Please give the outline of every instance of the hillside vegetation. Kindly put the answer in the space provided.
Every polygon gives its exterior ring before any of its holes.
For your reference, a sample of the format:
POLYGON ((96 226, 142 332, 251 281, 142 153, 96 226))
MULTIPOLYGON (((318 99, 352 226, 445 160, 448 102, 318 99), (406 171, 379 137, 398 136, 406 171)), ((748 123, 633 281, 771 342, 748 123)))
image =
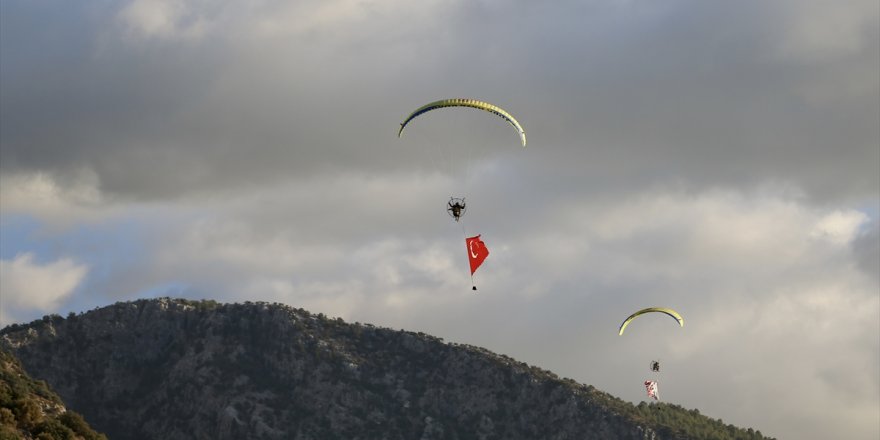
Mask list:
POLYGON ((0 440, 13 439, 64 440, 106 440, 105 436, 94 431, 79 414, 67 410, 59 397, 51 391, 46 382, 34 380, 27 375, 18 360, 7 351, 0 349, 0 440))

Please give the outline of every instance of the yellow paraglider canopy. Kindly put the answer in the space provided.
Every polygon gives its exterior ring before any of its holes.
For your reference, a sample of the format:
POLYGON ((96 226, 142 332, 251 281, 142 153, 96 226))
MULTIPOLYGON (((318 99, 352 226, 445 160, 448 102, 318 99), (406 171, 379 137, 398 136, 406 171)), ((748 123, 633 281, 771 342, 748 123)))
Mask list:
POLYGON ((432 110, 448 107, 468 107, 483 110, 495 114, 505 120, 518 131, 523 148, 526 146, 526 140, 525 131, 519 123, 510 113, 499 107, 489 103, 473 99, 465 98, 455 98, 453 99, 445 99, 429 103, 417 109, 404 120, 400 125, 398 136, 400 137, 407 124, 413 119, 422 114, 432 110))
POLYGON ((638 311, 634 313, 624 320, 619 329, 619 335, 622 335, 625 329, 629 324, 632 320, 639 316, 647 313, 656 312, 663 313, 673 318, 678 322, 682 328, 684 323, 683 317, 679 313, 674 310, 669 308, 655 307, 650 307, 638 311))

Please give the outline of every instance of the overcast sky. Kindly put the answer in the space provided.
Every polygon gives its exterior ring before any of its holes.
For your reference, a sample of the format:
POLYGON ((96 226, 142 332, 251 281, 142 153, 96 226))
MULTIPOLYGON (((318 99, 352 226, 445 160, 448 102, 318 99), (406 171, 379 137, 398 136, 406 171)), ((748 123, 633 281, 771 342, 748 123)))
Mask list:
POLYGON ((877 0, 614 1, 388 0, 233 1, 229 0, 97 0, 86 2, 2 0, 0 12, 0 324, 29 321, 48 313, 65 314, 142 297, 171 296, 229 301, 277 301, 344 319, 424 332, 509 355, 635 402, 642 401, 649 360, 661 359, 660 392, 664 400, 783 439, 876 439, 880 434, 880 8, 877 0), (397 139, 398 123, 421 104, 451 96, 487 100, 511 112, 527 131, 529 146, 521 149, 516 131, 495 115, 468 109, 445 109, 422 115, 397 139), (481 235, 491 253, 471 286, 462 230, 444 211, 449 196, 467 197, 464 233, 481 235), (643 316, 618 337, 617 327, 632 311, 649 306, 673 307, 686 318, 682 329, 666 316, 643 316))

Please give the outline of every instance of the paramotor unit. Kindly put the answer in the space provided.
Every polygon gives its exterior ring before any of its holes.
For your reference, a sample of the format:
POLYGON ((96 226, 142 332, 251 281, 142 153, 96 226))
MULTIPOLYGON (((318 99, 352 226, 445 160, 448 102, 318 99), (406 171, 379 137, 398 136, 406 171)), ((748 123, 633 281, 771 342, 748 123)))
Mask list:
POLYGON ((447 204, 447 213, 451 216, 457 223, 465 213, 467 209, 466 204, 464 198, 459 198, 451 197, 447 204))

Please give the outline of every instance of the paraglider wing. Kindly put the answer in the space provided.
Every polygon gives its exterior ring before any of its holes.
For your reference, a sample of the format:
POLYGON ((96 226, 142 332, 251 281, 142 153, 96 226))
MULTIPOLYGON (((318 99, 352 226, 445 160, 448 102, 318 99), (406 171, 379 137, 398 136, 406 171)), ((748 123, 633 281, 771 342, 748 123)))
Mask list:
POLYGON ((422 114, 436 109, 448 107, 470 107, 490 112, 500 117, 506 121, 518 131, 523 148, 526 146, 526 138, 524 130, 517 120, 509 113, 501 108, 489 103, 473 99, 463 98, 457 98, 453 99, 446 99, 433 102, 425 105, 417 109, 402 122, 397 136, 400 137, 406 126, 410 121, 422 114))
POLYGON ((673 318, 678 322, 681 327, 683 327, 683 319, 679 313, 672 309, 667 308, 655 307, 650 307, 638 311, 634 313, 624 320, 619 329, 619 335, 622 335, 625 329, 629 324, 632 320, 641 315, 646 313, 655 312, 663 313, 673 318))

